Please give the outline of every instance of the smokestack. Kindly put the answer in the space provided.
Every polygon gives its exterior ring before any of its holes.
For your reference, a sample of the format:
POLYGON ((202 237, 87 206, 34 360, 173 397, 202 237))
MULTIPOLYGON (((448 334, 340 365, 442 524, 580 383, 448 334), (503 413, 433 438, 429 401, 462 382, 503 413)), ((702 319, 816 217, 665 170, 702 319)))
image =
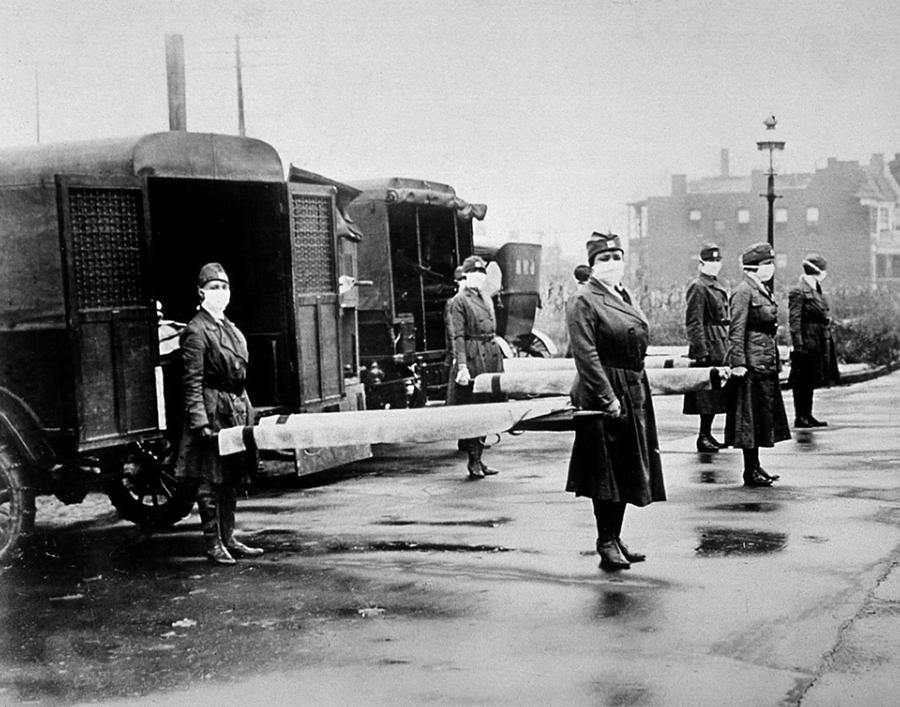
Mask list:
POLYGON ((726 148, 722 148, 720 152, 720 172, 722 177, 730 177, 729 150, 726 148))
POLYGON ((183 36, 179 34, 167 34, 165 38, 166 46, 166 59, 169 117, 169 129, 173 131, 186 131, 186 104, 184 50, 183 36))

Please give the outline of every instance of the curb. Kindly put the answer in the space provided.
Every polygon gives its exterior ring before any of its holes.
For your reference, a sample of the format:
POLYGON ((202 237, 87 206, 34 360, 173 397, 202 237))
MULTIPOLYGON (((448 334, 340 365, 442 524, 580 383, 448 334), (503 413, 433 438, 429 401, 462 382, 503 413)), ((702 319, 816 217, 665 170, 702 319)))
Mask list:
MULTIPOLYGON (((843 387, 875 379, 891 373, 898 368, 895 364, 888 364, 871 367, 864 369, 840 373, 840 379, 835 385, 830 387, 843 387)), ((783 389, 790 389, 787 378, 780 378, 780 387, 783 389)))

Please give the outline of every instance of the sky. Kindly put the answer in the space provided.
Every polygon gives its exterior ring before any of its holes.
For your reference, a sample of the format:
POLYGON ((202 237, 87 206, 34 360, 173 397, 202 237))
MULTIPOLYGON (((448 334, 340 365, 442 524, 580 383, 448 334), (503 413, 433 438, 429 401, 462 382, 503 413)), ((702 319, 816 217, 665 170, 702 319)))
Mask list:
POLYGON ((187 85, 187 127, 191 131, 237 133, 234 36, 241 35, 247 134, 273 144, 285 162, 344 181, 390 176, 406 176, 451 184, 463 199, 488 204, 487 219, 477 233, 486 244, 538 235, 567 249, 580 249, 592 230, 625 230, 628 202, 668 193, 671 173, 700 177, 718 174, 720 148, 729 148, 732 175, 766 167, 764 155, 755 150, 765 116, 775 114, 786 146, 780 171, 812 171, 829 157, 867 161, 872 153, 900 153, 900 13, 892 0, 703 0, 518 0, 295 0, 261 1, 3 0, 0 12, 0 148, 34 144, 39 126, 41 143, 133 135, 168 129, 164 35, 177 32, 184 36, 187 85))

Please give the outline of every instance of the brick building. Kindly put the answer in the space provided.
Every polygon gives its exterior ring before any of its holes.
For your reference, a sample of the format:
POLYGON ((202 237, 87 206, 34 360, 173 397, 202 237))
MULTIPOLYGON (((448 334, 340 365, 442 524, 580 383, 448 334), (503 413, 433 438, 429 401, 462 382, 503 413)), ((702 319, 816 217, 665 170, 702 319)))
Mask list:
MULTIPOLYGON (((775 230, 776 278, 784 283, 799 277, 803 256, 810 251, 820 252, 831 264, 829 276, 835 284, 900 284, 900 155, 888 165, 881 155, 873 155, 868 165, 829 158, 825 167, 810 173, 776 174, 775 230)), ((722 280, 733 282, 740 276, 739 255, 748 244, 766 240, 768 205, 762 196, 766 191, 766 173, 758 170, 747 176, 730 176, 727 150, 722 150, 721 175, 689 181, 685 175, 672 175, 670 196, 654 196, 629 204, 628 242, 630 253, 628 260, 634 279, 656 289, 682 285, 696 275, 696 256, 703 241, 714 241, 723 248, 722 280)))

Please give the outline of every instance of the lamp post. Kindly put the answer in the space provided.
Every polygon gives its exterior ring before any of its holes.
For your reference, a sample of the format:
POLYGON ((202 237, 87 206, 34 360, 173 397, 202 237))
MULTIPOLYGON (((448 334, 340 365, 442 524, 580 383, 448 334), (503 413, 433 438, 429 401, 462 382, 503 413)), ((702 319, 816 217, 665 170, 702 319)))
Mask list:
POLYGON ((774 165, 774 152, 784 150, 785 142, 779 139, 775 132, 777 121, 773 114, 763 121, 766 131, 762 139, 757 141, 758 151, 769 151, 769 166, 767 184, 767 192, 763 196, 768 200, 768 220, 767 241, 774 249, 774 201, 779 197, 775 194, 774 185, 775 170, 774 165))

